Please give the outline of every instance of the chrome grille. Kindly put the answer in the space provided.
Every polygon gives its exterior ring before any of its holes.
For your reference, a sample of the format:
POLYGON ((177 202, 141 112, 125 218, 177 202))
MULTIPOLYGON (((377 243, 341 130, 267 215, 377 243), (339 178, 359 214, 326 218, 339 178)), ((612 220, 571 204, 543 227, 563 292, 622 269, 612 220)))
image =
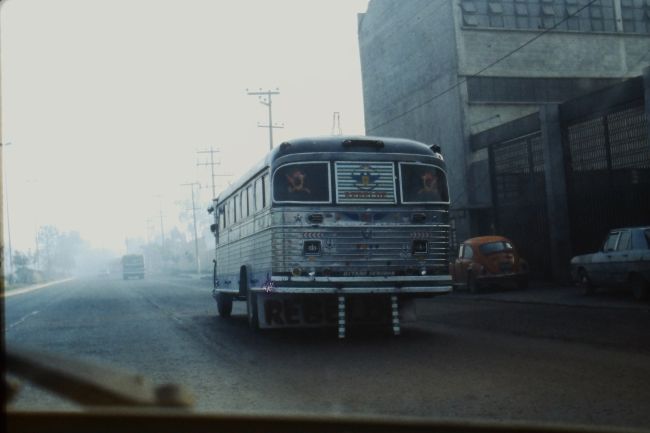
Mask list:
POLYGON ((296 267, 302 268, 305 272, 314 271, 318 275, 339 275, 347 273, 378 275, 417 275, 424 269, 429 273, 448 273, 448 263, 449 225, 389 226, 361 226, 321 227, 315 228, 286 226, 274 232, 273 251, 274 259, 273 273, 294 273, 296 267), (314 237, 322 241, 322 253, 317 257, 306 257, 303 253, 303 242, 314 237), (413 254, 412 245, 415 240, 427 240, 427 254, 413 254))

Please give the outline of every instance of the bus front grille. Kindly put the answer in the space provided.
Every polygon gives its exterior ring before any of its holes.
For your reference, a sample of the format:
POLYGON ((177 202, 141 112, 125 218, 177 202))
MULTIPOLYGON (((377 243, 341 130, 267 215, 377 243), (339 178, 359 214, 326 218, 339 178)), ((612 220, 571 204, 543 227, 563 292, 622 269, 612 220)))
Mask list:
POLYGON ((294 276, 312 274, 318 276, 363 276, 448 274, 449 226, 445 225, 410 227, 362 226, 308 229, 303 227, 286 227, 274 233, 272 245, 273 261, 273 273, 277 275, 289 274, 294 276))

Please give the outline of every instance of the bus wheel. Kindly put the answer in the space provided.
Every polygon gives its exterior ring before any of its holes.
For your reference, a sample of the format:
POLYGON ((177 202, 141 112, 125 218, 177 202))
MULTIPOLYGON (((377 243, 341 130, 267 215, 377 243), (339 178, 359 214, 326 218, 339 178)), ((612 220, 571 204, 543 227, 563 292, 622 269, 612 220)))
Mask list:
POLYGON ((216 289, 218 285, 217 272, 217 265, 216 260, 213 259, 213 288, 215 288, 216 289))
POLYGON ((257 297, 255 293, 248 289, 246 296, 247 302, 247 312, 249 327, 253 330, 258 330, 259 328, 258 310, 257 297))
POLYGON ((231 316, 233 305, 233 299, 232 295, 226 294, 221 292, 217 292, 216 297, 217 307, 219 315, 224 318, 228 318, 231 316))

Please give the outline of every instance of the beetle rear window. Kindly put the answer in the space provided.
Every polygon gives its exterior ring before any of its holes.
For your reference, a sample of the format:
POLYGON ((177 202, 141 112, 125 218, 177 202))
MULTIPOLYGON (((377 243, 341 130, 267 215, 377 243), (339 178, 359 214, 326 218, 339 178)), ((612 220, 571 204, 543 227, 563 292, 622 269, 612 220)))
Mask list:
POLYGON ((496 242, 492 242, 480 245, 479 249, 483 255, 486 255, 501 252, 512 250, 513 248, 512 244, 508 242, 504 241, 500 241, 496 242))

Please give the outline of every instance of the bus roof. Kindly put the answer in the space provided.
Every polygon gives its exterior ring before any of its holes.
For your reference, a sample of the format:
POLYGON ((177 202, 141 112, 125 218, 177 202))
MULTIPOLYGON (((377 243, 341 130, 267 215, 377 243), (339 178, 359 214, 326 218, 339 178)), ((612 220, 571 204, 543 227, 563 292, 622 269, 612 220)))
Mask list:
POLYGON ((304 153, 339 152, 352 152, 361 150, 370 151, 377 153, 404 153, 434 156, 435 153, 430 146, 423 143, 412 140, 397 138, 376 137, 362 136, 330 136, 324 137, 301 138, 285 141, 268 155, 271 162, 278 158, 289 154, 304 153))
POLYGON ((256 164, 244 175, 213 199, 217 200, 222 197, 227 197, 240 188, 252 177, 266 167, 272 165, 275 160, 284 156, 305 153, 357 152, 361 151, 382 154, 406 153, 413 155, 419 155, 435 157, 437 156, 442 159, 439 148, 416 141, 407 139, 387 137, 359 136, 326 136, 324 137, 315 137, 299 138, 285 141, 268 153, 261 161, 256 164))

